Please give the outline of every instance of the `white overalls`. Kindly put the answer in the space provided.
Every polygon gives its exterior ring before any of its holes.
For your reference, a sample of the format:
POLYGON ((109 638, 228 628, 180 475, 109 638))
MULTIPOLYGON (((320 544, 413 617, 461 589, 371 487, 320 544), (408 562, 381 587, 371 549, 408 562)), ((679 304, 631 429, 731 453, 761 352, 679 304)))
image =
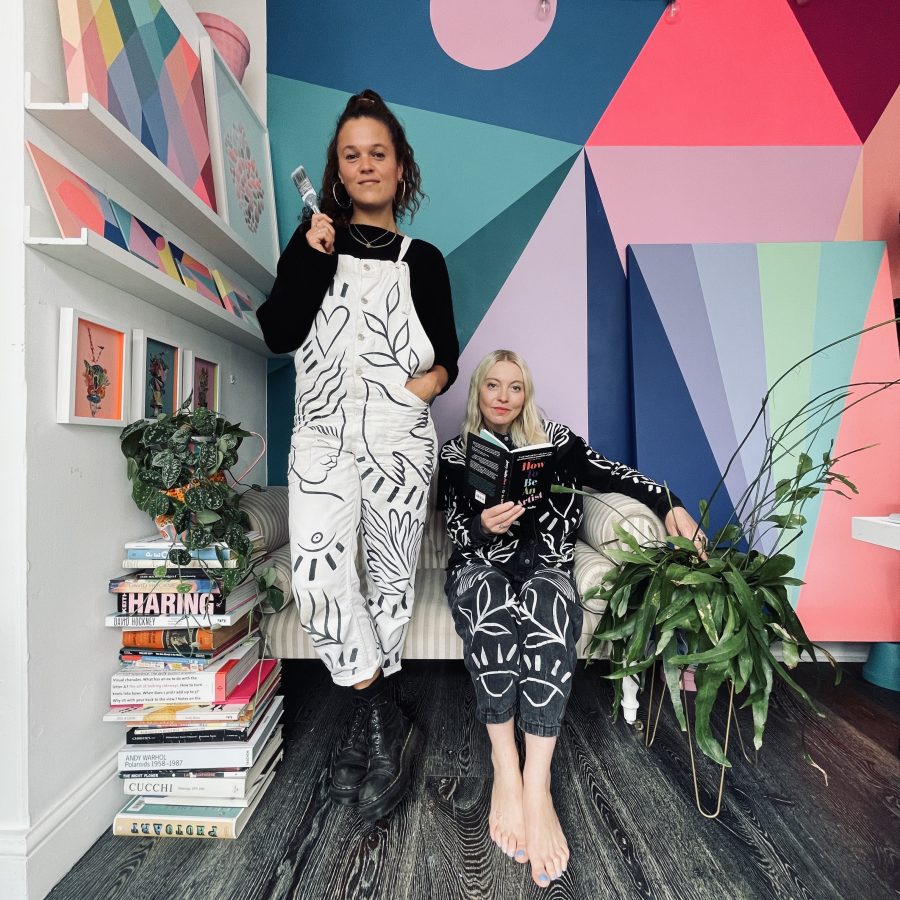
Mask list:
POLYGON ((295 415, 288 474, 293 589, 301 623, 338 685, 350 685, 371 677, 381 667, 387 674, 400 668, 403 645, 413 603, 413 582, 427 509, 425 504, 436 461, 436 437, 428 405, 405 388, 405 381, 432 368, 434 349, 418 318, 412 301, 408 265, 403 260, 411 240, 404 236, 397 263, 339 255, 336 274, 306 340, 295 353, 296 380, 295 415), (357 535, 361 534, 368 591, 363 598, 356 568, 357 535))

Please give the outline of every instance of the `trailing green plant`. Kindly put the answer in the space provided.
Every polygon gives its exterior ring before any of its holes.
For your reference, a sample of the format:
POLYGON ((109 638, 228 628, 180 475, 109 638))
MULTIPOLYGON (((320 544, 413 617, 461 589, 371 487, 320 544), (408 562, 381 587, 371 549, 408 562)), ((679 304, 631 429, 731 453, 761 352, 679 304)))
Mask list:
MULTIPOLYGON (((206 407, 191 408, 189 399, 172 415, 163 412, 155 418, 136 420, 120 432, 120 447, 127 461, 127 475, 132 484, 132 498, 137 506, 151 517, 161 530, 168 526, 173 545, 168 559, 178 567, 197 566, 204 568, 220 582, 223 596, 250 577, 255 577, 262 597, 276 610, 284 606, 283 592, 275 586, 275 568, 267 567, 258 571, 246 531, 248 524, 246 513, 240 509, 240 494, 226 481, 226 473, 237 463, 239 450, 244 439, 252 434, 206 407), (212 568, 201 562, 192 562, 190 550, 200 549, 220 541, 226 543, 236 556, 236 568, 212 568), (183 548, 174 546, 178 538, 183 542, 183 548)), ((167 567, 159 566, 154 573, 165 577, 167 567)), ((220 564, 224 562, 224 555, 217 549, 220 564)))
MULTIPOLYGON (((606 606, 588 648, 588 658, 595 658, 610 642, 611 673, 614 684, 613 715, 617 713, 622 697, 622 678, 643 678, 654 663, 661 663, 671 704, 682 730, 688 730, 680 687, 685 666, 693 666, 696 689, 694 733, 700 750, 722 766, 730 765, 720 742, 712 734, 709 717, 723 688, 746 695, 741 708, 752 708, 755 748, 761 749, 774 679, 779 677, 821 716, 811 697, 790 674, 804 653, 815 662, 818 648, 835 668, 835 684, 840 681, 840 669, 832 656, 809 639, 789 600, 788 587, 804 583, 790 575, 796 560, 785 551, 798 539, 806 522, 803 509, 810 500, 827 491, 849 498, 858 488, 836 468, 849 454, 833 458, 833 442, 817 462, 812 451, 824 427, 851 407, 899 383, 894 381, 848 384, 819 394, 771 433, 766 430, 766 446, 758 472, 734 506, 734 514, 710 539, 704 554, 685 536, 668 535, 663 543, 643 544, 618 525, 614 530, 624 549, 603 550, 617 565, 584 598, 606 600, 606 606), (776 481, 772 472, 789 459, 794 473, 776 481), (780 642, 781 660, 772 650, 780 642)), ((700 501, 700 524, 708 533, 710 505, 743 447, 757 427, 766 428, 766 410, 776 387, 792 372, 818 354, 872 329, 867 328, 820 348, 788 369, 765 394, 757 417, 732 456, 708 500, 700 501)))

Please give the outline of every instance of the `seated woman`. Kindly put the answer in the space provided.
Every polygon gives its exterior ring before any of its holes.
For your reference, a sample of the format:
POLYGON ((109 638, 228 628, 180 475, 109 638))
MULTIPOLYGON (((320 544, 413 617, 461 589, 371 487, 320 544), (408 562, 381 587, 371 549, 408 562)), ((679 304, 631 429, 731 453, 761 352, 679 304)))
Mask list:
POLYGON ((675 495, 628 466, 605 459, 563 424, 542 420, 533 397, 533 384, 527 364, 514 352, 498 349, 483 359, 472 376, 462 433, 442 446, 440 460, 448 533, 454 546, 445 587, 457 631, 464 642, 464 660, 475 685, 478 720, 486 724, 491 745, 494 776, 489 823, 491 836, 504 852, 521 862, 530 861, 533 880, 542 888, 564 872, 570 853, 553 805, 550 787, 551 761, 566 706, 576 662, 576 644, 581 635, 582 609, 572 574, 573 550, 582 515, 582 498, 577 494, 553 493, 529 508, 510 502, 483 509, 467 498, 464 489, 467 434, 487 429, 510 448, 549 441, 555 445, 554 483, 622 493, 643 502, 664 519, 668 533, 694 537, 701 551, 706 538, 675 495), (514 719, 524 733, 525 763, 521 772, 514 732, 514 719))

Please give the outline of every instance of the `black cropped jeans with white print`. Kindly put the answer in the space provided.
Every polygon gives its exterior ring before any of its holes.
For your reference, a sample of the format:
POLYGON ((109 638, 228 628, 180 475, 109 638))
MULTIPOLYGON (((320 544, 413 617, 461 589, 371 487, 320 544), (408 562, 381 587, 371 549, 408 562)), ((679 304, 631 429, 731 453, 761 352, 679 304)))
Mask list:
POLYGON ((576 644, 581 634, 583 616, 578 592, 571 574, 564 568, 539 568, 531 571, 473 560, 449 569, 445 587, 457 632, 464 643, 464 661, 475 686, 478 720, 486 724, 500 724, 517 716, 519 728, 529 734, 547 737, 559 736, 576 663, 576 644))

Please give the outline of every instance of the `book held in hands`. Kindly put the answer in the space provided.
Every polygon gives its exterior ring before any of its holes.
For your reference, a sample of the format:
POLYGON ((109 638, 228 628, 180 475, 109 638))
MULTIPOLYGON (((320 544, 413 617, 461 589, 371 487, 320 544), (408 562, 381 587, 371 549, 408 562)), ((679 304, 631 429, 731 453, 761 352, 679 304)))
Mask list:
POLYGON ((520 503, 527 507, 548 496, 552 479, 555 447, 552 443, 535 444, 510 449, 488 432, 483 429, 480 435, 469 433, 466 456, 465 489, 468 498, 487 508, 509 501, 520 503))

